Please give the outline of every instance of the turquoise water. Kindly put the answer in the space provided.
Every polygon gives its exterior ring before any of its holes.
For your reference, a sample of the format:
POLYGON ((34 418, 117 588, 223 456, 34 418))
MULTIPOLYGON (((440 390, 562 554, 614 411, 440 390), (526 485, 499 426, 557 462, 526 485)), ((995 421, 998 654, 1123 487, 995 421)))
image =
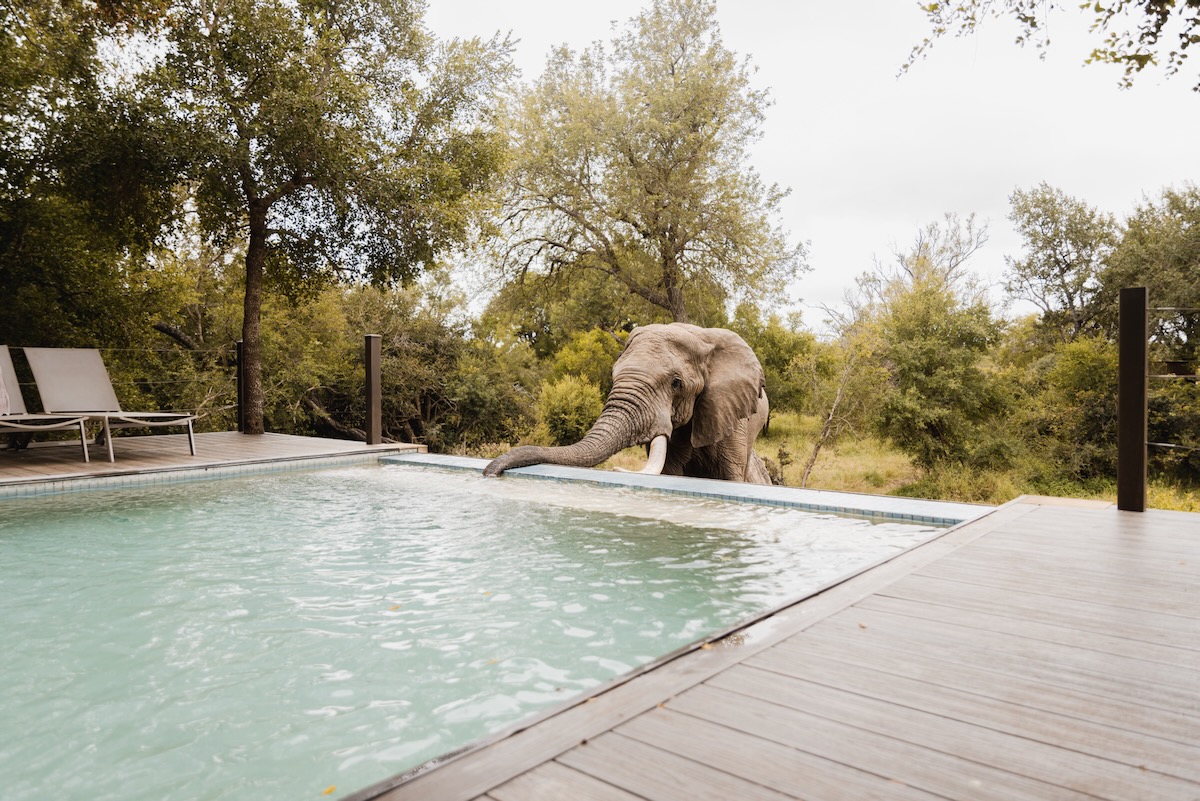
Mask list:
POLYGON ((344 795, 486 735, 779 603, 933 535, 932 527, 872 523, 785 510, 518 480, 486 480, 469 474, 375 466, 0 501, 0 630, 6 649, 0 665, 0 797, 7 799, 294 799, 344 795))

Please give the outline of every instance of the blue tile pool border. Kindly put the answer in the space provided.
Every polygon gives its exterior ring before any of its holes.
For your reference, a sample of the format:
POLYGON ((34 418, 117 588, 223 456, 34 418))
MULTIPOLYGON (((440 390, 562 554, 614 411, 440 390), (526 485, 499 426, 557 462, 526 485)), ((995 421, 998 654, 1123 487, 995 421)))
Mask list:
MULTIPOLYGON (((799 509, 814 512, 941 526, 953 526, 982 517, 998 507, 986 505, 752 484, 673 476, 648 475, 552 465, 537 465, 507 471, 500 481, 507 477, 576 482, 650 490, 686 496, 799 509)), ((434 467, 481 473, 488 460, 470 457, 425 453, 380 456, 380 464, 434 467)))

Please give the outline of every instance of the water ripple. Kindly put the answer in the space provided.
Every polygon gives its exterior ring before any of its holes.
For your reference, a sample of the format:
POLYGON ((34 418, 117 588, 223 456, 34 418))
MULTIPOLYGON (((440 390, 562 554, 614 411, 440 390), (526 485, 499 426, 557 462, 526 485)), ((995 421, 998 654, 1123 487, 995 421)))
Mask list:
POLYGON ((9 501, 0 510, 0 633, 11 646, 0 668, 0 721, 22 736, 0 738, 0 779, 5 799, 194 799, 316 796, 330 784, 349 791, 413 766, 597 685, 758 611, 929 536, 930 530, 754 507, 528 482, 486 481, 467 475, 375 466, 9 501))

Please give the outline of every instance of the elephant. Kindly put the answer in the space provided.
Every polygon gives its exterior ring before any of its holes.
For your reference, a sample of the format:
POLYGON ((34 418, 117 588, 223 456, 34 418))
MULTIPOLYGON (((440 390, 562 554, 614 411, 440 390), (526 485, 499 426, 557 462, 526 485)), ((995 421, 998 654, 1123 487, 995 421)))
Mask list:
POLYGON ((771 483, 766 467, 752 446, 767 421, 769 409, 763 369, 751 348, 734 332, 719 328, 705 328, 683 323, 641 325, 632 331, 612 370, 612 386, 599 417, 580 441, 561 447, 519 446, 494 459, 484 468, 484 476, 498 476, 508 469, 542 463, 586 467, 593 467, 626 447, 649 444, 649 458, 643 473, 678 475, 765 484, 771 483))

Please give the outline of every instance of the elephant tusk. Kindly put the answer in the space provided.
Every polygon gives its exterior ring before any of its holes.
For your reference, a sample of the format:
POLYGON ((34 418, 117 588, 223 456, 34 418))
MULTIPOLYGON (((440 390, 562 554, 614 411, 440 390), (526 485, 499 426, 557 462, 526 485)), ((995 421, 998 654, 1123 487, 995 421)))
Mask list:
MULTIPOLYGON (((649 456, 647 463, 638 473, 643 474, 657 475, 661 474, 665 464, 667 452, 667 444, 668 438, 664 435, 660 435, 651 440, 649 456)), ((635 472, 619 468, 615 469, 620 472, 635 472)))

